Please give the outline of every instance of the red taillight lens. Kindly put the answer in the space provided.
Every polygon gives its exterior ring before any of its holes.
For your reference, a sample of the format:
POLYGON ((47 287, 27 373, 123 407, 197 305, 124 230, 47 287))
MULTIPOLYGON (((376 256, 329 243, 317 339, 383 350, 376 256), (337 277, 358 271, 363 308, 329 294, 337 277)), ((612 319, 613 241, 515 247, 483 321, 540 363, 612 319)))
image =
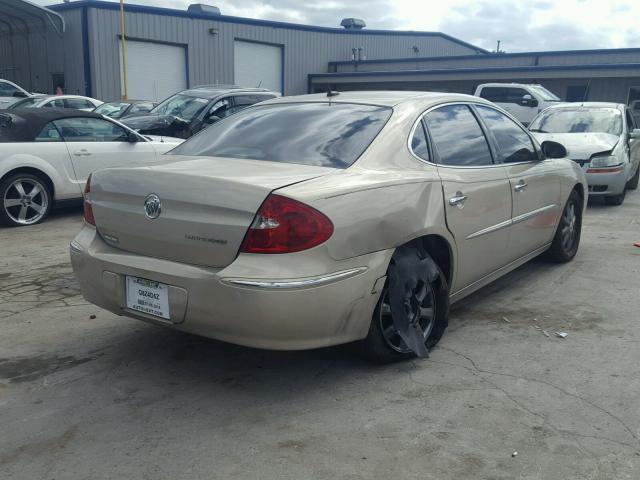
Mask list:
POLYGON ((87 195, 91 190, 91 173, 87 179, 87 181, 84 190, 83 201, 83 205, 84 219, 86 223, 94 226, 96 225, 91 204, 88 200, 87 195))
POLYGON ((246 234, 240 249, 244 253, 268 253, 272 254, 297 252, 314 247, 326 241, 333 234, 333 224, 326 216, 317 210, 301 202, 280 195, 270 194, 260 208, 252 224, 246 234))

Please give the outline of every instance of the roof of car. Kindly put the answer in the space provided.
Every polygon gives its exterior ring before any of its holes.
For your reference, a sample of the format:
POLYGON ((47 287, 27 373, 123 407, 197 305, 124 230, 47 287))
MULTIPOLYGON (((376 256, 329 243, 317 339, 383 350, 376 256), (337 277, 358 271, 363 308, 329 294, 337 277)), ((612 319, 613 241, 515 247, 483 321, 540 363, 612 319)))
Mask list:
POLYGON ((234 86, 205 85, 195 87, 179 92, 181 94, 211 99, 226 93, 232 92, 235 93, 272 93, 268 89, 260 88, 246 88, 234 86))
POLYGON ((353 103, 393 107, 402 103, 420 101, 424 103, 440 103, 448 101, 471 101, 481 103, 488 103, 482 99, 471 95, 451 93, 419 91, 350 91, 346 92, 335 92, 330 96, 326 93, 281 97, 269 100, 262 103, 284 103, 307 102, 322 102, 353 103))
POLYGON ((16 142, 26 142, 33 141, 48 122, 66 118, 75 118, 79 117, 104 119, 102 115, 71 109, 56 108, 38 109, 31 109, 22 109, 0 110, 0 128, 4 129, 3 134, 0 138, 5 142, 11 141, 16 142))
POLYGON ((596 108, 611 108, 620 109, 624 108, 624 104, 617 103, 611 102, 572 102, 570 103, 563 103, 556 105, 552 105, 548 107, 548 109, 569 108, 583 107, 596 108))

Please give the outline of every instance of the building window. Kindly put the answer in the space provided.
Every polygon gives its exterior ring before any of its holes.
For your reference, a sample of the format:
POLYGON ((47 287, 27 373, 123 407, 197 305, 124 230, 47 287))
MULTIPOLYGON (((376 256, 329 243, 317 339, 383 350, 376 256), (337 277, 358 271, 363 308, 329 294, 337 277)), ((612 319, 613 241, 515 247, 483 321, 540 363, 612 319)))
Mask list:
POLYGON ((566 101, 571 102, 580 102, 587 101, 588 97, 588 85, 575 85, 571 86, 567 86, 566 101))

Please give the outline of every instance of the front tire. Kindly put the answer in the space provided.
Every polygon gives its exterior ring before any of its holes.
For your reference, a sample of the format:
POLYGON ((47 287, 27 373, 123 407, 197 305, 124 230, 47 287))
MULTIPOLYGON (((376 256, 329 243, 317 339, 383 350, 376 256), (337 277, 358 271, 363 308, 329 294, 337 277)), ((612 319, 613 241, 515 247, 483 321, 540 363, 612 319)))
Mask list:
POLYGON ((45 181, 38 176, 26 173, 19 173, 8 176, 0 182, 0 223, 6 226, 14 227, 32 225, 42 222, 49 214, 52 203, 51 193, 45 181))
POLYGON ((571 261, 575 256, 578 250, 581 234, 583 203, 582 198, 576 190, 573 190, 570 195, 565 206, 550 249, 546 252, 546 256, 549 260, 560 263, 565 263, 571 261))
MULTIPOLYGON (((410 253, 421 266, 426 267, 423 277, 425 281, 418 281, 419 288, 406 291, 405 305, 417 307, 414 317, 415 323, 422 333, 424 344, 427 350, 435 346, 443 335, 448 324, 449 308, 449 288, 445 275, 434 261, 422 248, 408 245, 399 249, 408 249, 410 253)), ((367 337, 360 342, 360 351, 365 358, 375 363, 390 363, 415 357, 416 353, 406 345, 394 324, 394 320, 391 312, 389 278, 391 269, 395 268, 394 264, 396 255, 394 254, 387 272, 388 278, 374 311, 367 337)))

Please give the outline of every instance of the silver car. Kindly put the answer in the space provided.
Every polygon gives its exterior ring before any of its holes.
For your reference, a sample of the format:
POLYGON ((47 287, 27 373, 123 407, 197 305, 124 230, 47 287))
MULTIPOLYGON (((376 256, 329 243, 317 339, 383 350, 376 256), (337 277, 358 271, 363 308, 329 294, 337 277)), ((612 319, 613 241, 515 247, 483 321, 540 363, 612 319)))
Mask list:
POLYGON ((566 104, 547 108, 532 121, 529 128, 540 141, 552 140, 561 143, 568 149, 569 157, 579 164, 585 172, 589 188, 589 195, 604 197, 606 204, 619 205, 623 203, 627 189, 633 190, 637 188, 640 175, 640 129, 636 128, 635 120, 628 107, 623 104, 592 102, 575 104, 566 104))
POLYGON ((577 252, 587 188, 580 166, 562 157, 566 152, 561 145, 549 141, 540 146, 519 123, 490 102, 466 95, 417 92, 349 92, 278 98, 252 106, 209 127, 170 152, 164 164, 132 168, 114 168, 95 172, 85 188, 85 226, 71 243, 71 261, 85 299, 114 313, 242 345, 272 349, 308 349, 356 341, 367 356, 379 361, 391 361, 413 355, 425 357, 447 328, 450 305, 543 252, 555 261, 569 262, 577 252))

